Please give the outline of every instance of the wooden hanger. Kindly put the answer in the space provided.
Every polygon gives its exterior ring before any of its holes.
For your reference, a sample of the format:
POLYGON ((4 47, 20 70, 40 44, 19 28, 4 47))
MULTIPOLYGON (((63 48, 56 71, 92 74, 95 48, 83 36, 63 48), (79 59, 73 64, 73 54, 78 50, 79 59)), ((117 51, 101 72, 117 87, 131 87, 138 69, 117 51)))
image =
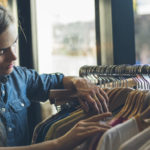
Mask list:
POLYGON ((129 119, 134 116, 139 112, 140 108, 140 107, 142 104, 143 99, 144 95, 144 92, 140 91, 139 90, 139 94, 136 100, 135 106, 134 107, 132 111, 132 112, 129 113, 128 118, 129 119))
POLYGON ((125 103, 127 99, 127 97, 132 90, 133 92, 133 89, 129 88, 121 88, 120 91, 118 91, 114 97, 113 99, 112 97, 112 102, 111 100, 109 107, 110 105, 109 109, 110 107, 110 111, 113 111, 122 106, 126 104, 125 103))
POLYGON ((127 118, 130 113, 131 113, 135 106, 137 98, 138 98, 139 94, 140 93, 136 90, 132 92, 132 96, 129 98, 129 102, 130 101, 126 107, 126 109, 124 113, 124 115, 123 113, 121 117, 126 118, 127 118))
MULTIPOLYGON (((137 87, 137 82, 134 82, 136 81, 132 79, 134 78, 130 78, 128 79, 124 79, 120 80, 121 84, 120 87, 128 87, 133 88, 137 87), (124 86, 124 84, 125 84, 125 85, 124 86)), ((101 85, 102 88, 109 86, 109 88, 116 88, 118 87, 118 83, 116 86, 117 87, 114 87, 114 82, 109 82, 111 83, 105 83, 105 85, 101 85), (109 84, 109 85, 108 86, 108 84, 109 84)), ((116 82, 117 82, 117 81, 116 80, 116 82)), ((118 80, 118 82, 119 82, 119 81, 118 80)))
POLYGON ((140 114, 139 114, 135 117, 138 124, 139 130, 141 131, 150 126, 150 104, 145 111, 140 114))
POLYGON ((134 93, 134 91, 133 91, 129 93, 125 102, 125 104, 119 113, 114 116, 114 118, 118 118, 122 117, 122 116, 127 110, 131 101, 130 99, 134 93))
MULTIPOLYGON (((141 114, 142 112, 143 106, 144 108, 145 101, 146 95, 147 97, 148 90, 143 90, 145 91, 141 91, 143 95, 141 98, 141 101, 139 103, 139 109, 138 107, 134 115, 133 113, 132 116, 134 116, 138 114, 141 114)), ((130 118, 131 118, 131 117, 130 116, 130 118)))
POLYGON ((51 89, 49 92, 49 99, 51 100, 55 100, 56 101, 56 105, 60 105, 64 103, 69 101, 70 99, 73 100, 77 100, 78 96, 78 93, 77 95, 76 91, 71 90, 67 89, 51 89))
POLYGON ((148 92, 146 94, 145 99, 144 97, 142 108, 140 113, 144 112, 147 108, 149 105, 150 107, 150 91, 148 89, 148 92))

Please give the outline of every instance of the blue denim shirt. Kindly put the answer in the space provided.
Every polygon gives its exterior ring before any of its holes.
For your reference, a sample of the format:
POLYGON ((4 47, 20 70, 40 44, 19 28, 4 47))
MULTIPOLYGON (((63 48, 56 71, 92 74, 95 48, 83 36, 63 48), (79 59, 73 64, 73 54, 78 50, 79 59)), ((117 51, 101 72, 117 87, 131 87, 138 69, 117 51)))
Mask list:
POLYGON ((48 95, 49 89, 63 88, 62 80, 64 76, 65 75, 57 73, 55 74, 45 74, 39 75, 36 71, 27 69, 22 67, 14 67, 14 68, 13 72, 9 75, 6 77, 8 78, 6 83, 5 84, 1 82, 0 85, 0 113, 5 121, 6 122, 7 140, 7 146, 17 146, 30 144, 29 141, 29 135, 27 111, 28 107, 30 106, 31 100, 38 101, 44 101, 48 99, 48 95))

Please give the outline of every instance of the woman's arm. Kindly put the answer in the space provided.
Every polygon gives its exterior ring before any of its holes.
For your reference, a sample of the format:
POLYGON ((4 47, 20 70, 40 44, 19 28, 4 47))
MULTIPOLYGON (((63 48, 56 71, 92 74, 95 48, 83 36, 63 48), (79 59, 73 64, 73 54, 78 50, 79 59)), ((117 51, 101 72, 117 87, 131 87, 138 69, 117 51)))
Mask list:
POLYGON ((89 118, 85 120, 80 121, 68 132, 63 136, 59 138, 50 141, 46 141, 38 144, 34 144, 29 146, 8 147, 0 147, 0 150, 69 150, 75 147, 80 144, 89 137, 97 133, 98 132, 104 132, 110 128, 110 126, 106 124, 105 125, 100 123, 100 122, 98 121, 103 120, 107 117, 111 116, 111 113, 105 113, 97 115, 96 115, 89 118))
POLYGON ((58 143, 58 139, 53 140, 49 141, 48 141, 37 144, 35 144, 27 146, 21 146, 7 147, 0 147, 0 150, 60 150, 61 149, 61 145, 58 143))

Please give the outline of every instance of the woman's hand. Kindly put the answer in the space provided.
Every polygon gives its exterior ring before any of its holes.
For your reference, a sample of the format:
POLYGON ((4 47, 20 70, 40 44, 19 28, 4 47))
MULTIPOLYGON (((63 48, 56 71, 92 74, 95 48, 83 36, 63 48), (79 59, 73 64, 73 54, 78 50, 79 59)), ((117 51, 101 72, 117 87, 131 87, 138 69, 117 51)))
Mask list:
POLYGON ((85 120, 80 121, 68 132, 63 136, 57 139, 60 146, 62 150, 71 149, 80 144, 86 139, 91 136, 98 132, 102 132, 102 133, 106 131, 110 128, 110 126, 106 124, 102 124, 101 125, 100 120, 104 120, 107 117, 111 116, 111 113, 107 113, 109 112, 93 116, 85 120))
POLYGON ((87 112, 93 112, 98 114, 99 113, 107 112, 109 111, 108 106, 109 100, 107 94, 99 87, 93 84, 87 80, 83 78, 78 77, 74 77, 68 76, 63 78, 63 84, 65 89, 68 89, 76 92, 77 97, 78 96, 80 104, 82 105, 83 109, 87 112))
POLYGON ((84 110, 87 112, 90 110, 95 111, 93 112, 97 113, 109 112, 108 106, 109 100, 107 94, 99 87, 93 84, 87 80, 82 78, 74 78, 73 82, 76 90, 79 97, 79 101, 81 105, 82 105, 84 110))

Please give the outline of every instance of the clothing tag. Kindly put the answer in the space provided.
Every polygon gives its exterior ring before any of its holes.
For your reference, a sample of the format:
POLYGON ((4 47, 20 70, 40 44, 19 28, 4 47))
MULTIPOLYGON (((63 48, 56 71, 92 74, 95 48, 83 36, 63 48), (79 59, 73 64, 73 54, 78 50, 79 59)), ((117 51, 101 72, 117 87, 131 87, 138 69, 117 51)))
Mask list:
POLYGON ((150 124, 150 119, 144 119, 144 122, 148 124, 150 124))
POLYGON ((98 122, 102 125, 106 125, 108 124, 104 121, 100 121, 98 122))
POLYGON ((113 117, 111 115, 110 117, 106 117, 102 120, 101 121, 109 122, 113 117))

